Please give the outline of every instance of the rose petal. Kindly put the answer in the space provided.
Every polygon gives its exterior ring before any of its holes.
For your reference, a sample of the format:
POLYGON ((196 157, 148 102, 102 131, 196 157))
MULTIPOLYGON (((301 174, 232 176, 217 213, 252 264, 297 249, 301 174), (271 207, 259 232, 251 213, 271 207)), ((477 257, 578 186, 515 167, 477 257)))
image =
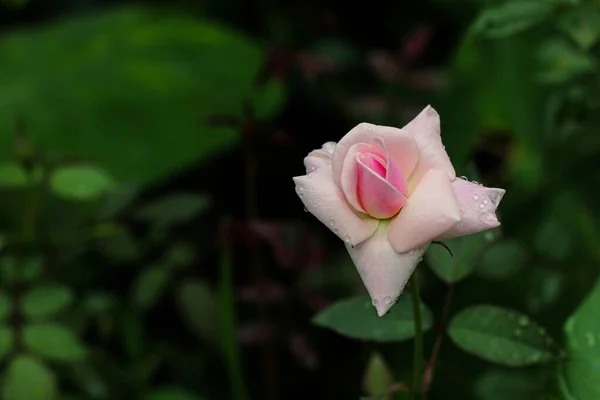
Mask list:
POLYGON ((490 188, 479 185, 460 178, 457 178, 452 184, 453 189, 462 213, 462 218, 460 222, 437 238, 439 240, 443 240, 479 232, 499 226, 500 224, 495 214, 496 209, 505 193, 505 189, 490 188))
POLYGON ((327 142, 323 144, 321 149, 314 150, 307 155, 304 159, 304 165, 305 165, 307 174, 312 172, 322 167, 331 165, 332 155, 334 151, 336 146, 336 142, 327 142))
POLYGON ((371 216, 375 218, 382 219, 389 218, 396 214, 407 201, 406 197, 402 194, 381 176, 367 165, 363 160, 369 162, 371 159, 370 153, 365 155, 357 155, 357 191, 358 199, 363 209, 371 216))
POLYGON ((341 187, 350 205, 360 212, 367 212, 358 198, 358 177, 357 158, 359 154, 372 154, 374 159, 370 165, 371 160, 367 160, 365 165, 384 178, 405 197, 408 195, 408 183, 406 177, 389 154, 385 141, 381 138, 375 138, 369 143, 358 143, 352 146, 348 152, 344 161, 341 179, 341 187), (384 171, 381 171, 377 162, 380 158, 385 164, 384 171))
POLYGON ((448 230, 458 223, 461 218, 460 210, 449 178, 446 172, 438 170, 430 170, 423 177, 396 218, 392 222, 388 234, 392 247, 399 252, 405 252, 424 245, 448 230))
POLYGON ((413 137, 418 147, 419 155, 418 163, 409 179, 411 187, 415 187, 425 174, 431 169, 435 169, 445 171, 448 175, 451 181, 456 178, 456 174, 448 155, 442 143, 440 132, 440 116, 429 104, 424 110, 405 126, 402 129, 413 137))
POLYGON ((360 143, 370 143, 376 138, 381 138, 384 142, 389 155, 395 162, 405 176, 409 176, 417 164, 419 156, 417 145, 412 136, 397 128, 361 123, 350 131, 339 141, 333 154, 332 162, 333 174, 335 182, 341 187, 342 183, 342 173, 345 161, 348 157, 348 153, 353 146, 360 143))
POLYGON ((378 225, 378 221, 364 214, 360 214, 353 211, 347 202, 341 190, 332 179, 332 172, 330 168, 320 168, 308 175, 293 178, 296 185, 296 191, 308 211, 328 227, 337 235, 351 245, 357 245, 372 235, 378 225))
POLYGON ((387 230, 390 222, 382 221, 375 234, 359 245, 354 247, 345 245, 373 302, 379 316, 383 316, 391 307, 402 292, 407 282, 425 251, 427 246, 405 253, 398 253, 391 246, 387 237, 387 230))

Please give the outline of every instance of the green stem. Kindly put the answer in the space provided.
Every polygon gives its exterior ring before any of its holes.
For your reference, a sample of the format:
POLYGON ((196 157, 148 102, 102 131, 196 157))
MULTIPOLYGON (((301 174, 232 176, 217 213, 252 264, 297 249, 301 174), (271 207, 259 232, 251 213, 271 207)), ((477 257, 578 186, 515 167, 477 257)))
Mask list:
POLYGON ((412 274, 411 283, 411 291, 413 307, 413 315, 415 327, 414 352, 413 359, 413 388, 415 395, 415 399, 420 399, 422 392, 422 381, 423 359, 423 343, 422 339, 423 335, 422 326, 421 301, 419 293, 419 286, 416 272, 412 274))
POLYGON ((230 381, 231 395, 230 399, 237 400, 246 400, 248 397, 244 380, 241 357, 236 334, 236 321, 232 259, 231 250, 227 244, 227 238, 223 238, 223 244, 221 245, 220 274, 220 292, 219 311, 220 315, 222 348, 224 352, 230 381))

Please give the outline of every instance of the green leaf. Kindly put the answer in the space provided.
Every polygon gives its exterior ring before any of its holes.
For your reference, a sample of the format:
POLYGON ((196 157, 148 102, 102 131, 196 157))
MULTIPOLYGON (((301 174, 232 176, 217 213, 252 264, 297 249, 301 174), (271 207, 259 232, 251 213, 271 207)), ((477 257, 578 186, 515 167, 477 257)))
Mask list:
POLYGON ((588 50, 592 48, 597 41, 600 35, 600 11, 595 7, 577 7, 565 12, 561 14, 558 20, 558 27, 575 41, 581 49, 588 50))
POLYGON ((19 188, 27 186, 31 183, 28 175, 24 168, 18 163, 14 162, 8 162, 0 165, 0 186, 8 188, 19 188))
POLYGON ((66 199, 77 200, 88 200, 98 198, 114 188, 115 184, 114 180, 103 170, 93 166, 80 165, 76 166, 69 166, 61 167, 53 171, 50 182, 50 186, 55 194, 66 199))
POLYGON ((2 359, 13 350, 14 342, 14 332, 12 327, 6 326, 0 326, 0 360, 2 359))
POLYGON ((437 276, 446 282, 455 282, 463 279, 471 273, 475 267, 478 259, 482 252, 489 243, 486 232, 455 238, 445 241, 445 243, 449 250, 437 246, 431 246, 427 251, 425 256, 426 260, 437 276), (449 254, 449 251, 454 255, 449 254))
POLYGON ((477 305, 465 309, 452 319, 449 326, 448 333, 456 345, 467 352, 489 361, 513 367, 544 363, 555 359, 560 355, 554 342, 544 329, 525 315, 514 311, 491 305, 477 305))
POLYGON ((133 295, 133 299, 137 307, 145 310, 153 306, 164 292, 169 282, 170 276, 170 271, 160 266, 154 266, 142 271, 134 284, 133 295))
POLYGON ((254 108, 255 118, 259 120, 266 120, 276 115, 280 110, 284 104, 285 92, 285 87, 281 81, 277 79, 271 79, 259 90, 254 99, 254 108))
POLYGON ((505 279, 517 272, 523 267, 526 261, 527 255, 523 247, 517 241, 511 240, 504 240, 494 244, 483 253, 481 260, 477 268, 477 273, 488 279, 497 280, 505 279))
POLYGON ((533 399, 540 400, 536 395, 542 390, 545 382, 545 376, 536 370, 511 370, 495 368, 486 371, 475 381, 474 390, 478 400, 529 400, 533 399))
POLYGON ((22 303, 22 308, 24 315, 30 318, 47 317, 65 310, 70 306, 73 300, 73 293, 69 288, 62 285, 47 285, 39 287, 35 287, 29 291, 23 296, 22 303))
POLYGON ((11 361, 6 371, 3 383, 2 392, 2 399, 7 400, 53 400, 57 399, 58 393, 56 378, 53 372, 39 360, 27 355, 19 355, 11 361))
MULTIPOLYGON (((263 53, 258 45, 244 35, 233 32, 222 26, 187 14, 131 7, 73 16, 34 30, 4 33, 0 45, 0 131, 12 130, 15 115, 23 115, 36 146, 55 156, 78 156, 96 162, 106 168, 118 181, 147 182, 167 176, 199 159, 217 154, 237 143, 238 133, 234 129, 209 123, 210 116, 241 117, 243 100, 252 98, 256 77, 263 60, 263 53)), ((9 157, 11 135, 1 135, 0 140, 0 159, 9 157)))
POLYGON ((179 287, 178 296, 178 302, 181 313, 185 321, 189 324, 193 331, 201 337, 207 340, 216 340, 218 337, 217 308, 217 301, 214 294, 208 284, 202 281, 186 281, 179 287))
MULTIPOLYGON (((381 355, 375 351, 370 357, 363 379, 363 386, 366 393, 371 396, 380 395, 388 391, 393 382, 393 375, 389 366, 381 355)), ((391 394, 380 398, 382 400, 391 400, 391 394)))
POLYGON ((25 347, 32 352, 49 359, 59 361, 68 362, 81 360, 85 357, 87 352, 75 334, 67 327, 57 323, 38 323, 36 324, 28 324, 23 327, 23 342, 25 347))
POLYGON ((570 316, 565 325, 567 348, 569 359, 565 367, 565 386, 562 390, 569 392, 573 399, 600 399, 600 382, 598 378, 600 374, 600 319, 597 312, 600 308, 600 279, 591 292, 574 313, 570 316))
POLYGON ((509 0, 485 9, 478 17, 475 21, 472 27, 473 34, 483 34, 489 37, 503 37, 515 34, 528 29, 540 23, 550 16, 553 10, 553 6, 549 2, 536 0, 509 0))
POLYGON ((567 82, 582 75, 593 71, 597 65, 597 60, 590 55, 576 48, 562 38, 548 40, 539 48, 538 57, 541 65, 540 69, 539 78, 541 82, 552 84, 559 84, 567 82))
POLYGON ((135 215, 138 219, 161 225, 170 225, 185 222, 193 218, 202 212, 208 209, 210 202, 206 196, 186 193, 171 195, 151 203, 143 208, 135 215))
POLYGON ((145 397, 145 400, 200 400, 200 397, 194 395, 190 393, 184 389, 175 387, 171 387, 169 388, 165 388, 155 389, 145 397))
POLYGON ((41 275, 43 269, 44 259, 40 256, 31 256, 24 260, 22 266, 22 270, 20 271, 20 275, 22 279, 28 282, 33 281, 41 275))
MULTIPOLYGON (((319 313, 312 321, 316 325, 331 329, 342 335, 355 339, 382 342, 405 341, 415 336, 414 328, 411 297, 402 294, 395 305, 382 317, 378 317, 370 299, 366 296, 362 296, 337 302, 319 313)), ((432 325, 432 316, 429 310, 423 305, 423 330, 428 330, 432 325)))
POLYGON ((573 250, 573 237, 571 234, 567 234, 569 228, 560 217, 554 214, 552 214, 542 222, 534 238, 534 243, 538 252, 550 258, 558 260, 563 260, 567 259, 573 250))
POLYGON ((5 320, 12 314, 13 310, 13 306, 12 299, 6 292, 2 291, 0 291, 0 321, 4 321, 5 320))

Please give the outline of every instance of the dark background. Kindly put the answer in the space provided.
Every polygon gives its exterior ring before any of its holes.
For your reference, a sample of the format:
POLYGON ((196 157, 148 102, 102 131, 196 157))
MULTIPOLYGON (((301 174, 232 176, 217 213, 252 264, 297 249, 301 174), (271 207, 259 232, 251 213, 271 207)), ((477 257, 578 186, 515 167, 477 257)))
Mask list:
MULTIPOLYGON (((0 7, 0 168, 3 295, 8 304, 3 327, 14 341, 2 348, 5 399, 30 399, 357 399, 366 392, 363 377, 372 350, 382 353, 398 382, 409 380, 412 366, 412 343, 378 344, 355 341, 310 323, 312 316, 333 302, 365 291, 341 243, 302 207, 290 178, 304 174, 303 156, 327 141, 336 141, 361 121, 402 127, 430 103, 441 114, 442 138, 459 174, 508 191, 498 211, 502 223, 489 246, 508 243, 511 251, 477 255, 472 261, 474 273, 456 284, 453 311, 478 303, 496 304, 529 313, 561 343, 565 321, 594 284, 599 257, 598 158, 598 76, 595 45, 600 28, 593 20, 583 34, 563 17, 568 11, 596 18, 596 3, 560 2, 548 13, 522 8, 512 13, 485 15, 485 10, 511 1, 318 2, 314 1, 184 1, 2 0, 0 7), (24 337, 28 325, 40 321, 67 329, 69 339, 44 329, 38 353, 24 337), (32 353, 45 369, 15 373, 10 360, 32 353), (26 312, 27 292, 52 287, 35 305, 43 311, 26 312), (10 381, 41 388, 37 395, 11 392, 10 381), (62 167, 80 171, 61 180, 52 174, 62 167), (239 390, 244 381, 248 397, 239 390)), ((462 352, 448 340, 441 351, 430 399, 534 399, 557 391, 553 365, 516 369, 498 367, 462 352)), ((427 358, 439 328, 448 285, 423 264, 420 268, 423 301, 432 310, 436 324, 424 339, 427 358)))

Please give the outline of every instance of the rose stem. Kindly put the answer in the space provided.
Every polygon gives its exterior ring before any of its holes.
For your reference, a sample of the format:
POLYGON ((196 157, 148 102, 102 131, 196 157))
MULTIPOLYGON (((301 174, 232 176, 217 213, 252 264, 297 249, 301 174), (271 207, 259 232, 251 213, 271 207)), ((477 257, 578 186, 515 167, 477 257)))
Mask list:
POLYGON ((411 279, 411 291, 413 307, 413 314, 415 329, 414 349, 413 360, 413 388, 416 400, 421 397, 422 389, 422 367, 423 357, 422 326, 421 303, 419 292, 419 286, 416 270, 411 279))
POLYGON ((423 380, 423 392, 427 393, 430 387, 435 369, 436 364, 448 324, 454 292, 454 284, 450 283, 448 287, 448 291, 446 296, 443 313, 441 325, 438 332, 431 357, 426 368, 423 380))

